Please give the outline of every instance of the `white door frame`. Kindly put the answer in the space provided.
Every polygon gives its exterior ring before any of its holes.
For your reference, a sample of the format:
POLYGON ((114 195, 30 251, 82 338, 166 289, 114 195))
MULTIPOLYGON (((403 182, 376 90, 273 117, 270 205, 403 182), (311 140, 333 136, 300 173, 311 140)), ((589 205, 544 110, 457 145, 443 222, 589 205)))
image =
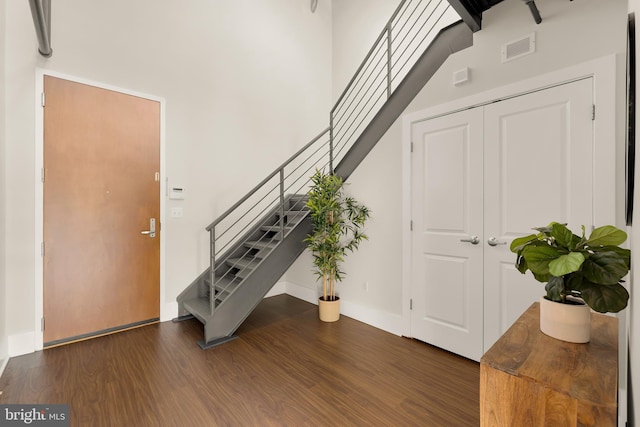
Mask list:
MULTIPOLYGON (((410 228, 411 214, 411 130, 414 123, 488 104, 497 101, 556 86, 589 77, 593 77, 593 96, 597 114, 594 126, 594 159, 599 159, 594 166, 594 218, 595 225, 612 224, 625 230, 624 158, 625 142, 624 122, 625 112, 624 97, 618 99, 616 93, 624 93, 624 82, 617 78, 618 67, 615 53, 593 60, 551 72, 515 83, 488 90, 484 92, 407 114, 403 116, 402 131, 402 221, 403 226, 402 239, 402 336, 412 337, 410 308, 411 288, 411 232, 410 228)), ((626 420, 627 392, 627 337, 628 309, 617 315, 620 324, 619 333, 619 420, 626 420)))
MULTIPOLYGON (((42 95, 44 88, 44 76, 50 76, 150 100, 158 102, 160 107, 160 225, 164 224, 165 198, 161 196, 166 193, 165 164, 165 102, 164 98, 138 92, 45 69, 37 68, 35 84, 35 189, 35 220, 34 263, 35 267, 34 294, 35 313, 34 322, 34 351, 42 350, 44 345, 42 326, 44 297, 43 286, 43 280, 44 260, 41 253, 43 238, 43 210, 44 200, 43 183, 41 174, 44 162, 44 110, 42 106, 42 95)), ((171 315, 165 305, 165 252, 166 240, 163 236, 167 233, 162 233, 160 244, 160 321, 168 320, 166 317, 171 315)))

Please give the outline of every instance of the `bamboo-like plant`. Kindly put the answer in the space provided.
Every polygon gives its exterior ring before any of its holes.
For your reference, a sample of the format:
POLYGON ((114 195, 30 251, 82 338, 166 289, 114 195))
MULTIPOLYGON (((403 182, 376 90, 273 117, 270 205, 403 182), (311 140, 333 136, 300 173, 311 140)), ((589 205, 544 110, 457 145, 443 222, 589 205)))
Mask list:
POLYGON ((341 281, 345 274, 341 266, 347 251, 353 252, 358 248, 361 241, 369 238, 361 230, 370 215, 369 209, 352 198, 344 195, 343 190, 343 179, 338 175, 324 173, 318 169, 311 178, 312 186, 308 193, 308 199, 307 203, 313 223, 313 231, 304 240, 313 255, 316 275, 323 280, 323 301, 336 301, 335 283, 341 281))

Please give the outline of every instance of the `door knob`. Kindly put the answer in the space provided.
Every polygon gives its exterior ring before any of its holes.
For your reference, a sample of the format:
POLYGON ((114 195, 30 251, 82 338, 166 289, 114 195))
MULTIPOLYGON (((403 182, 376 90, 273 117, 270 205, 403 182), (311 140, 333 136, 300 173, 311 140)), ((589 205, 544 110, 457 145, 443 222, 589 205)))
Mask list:
POLYGON ((155 218, 151 218, 150 221, 149 230, 141 231, 142 236, 143 235, 147 235, 151 238, 154 238, 156 234, 156 222, 155 218))
POLYGON ((505 245, 506 245, 507 242, 503 241, 499 241, 496 237, 490 237, 487 242, 490 246, 505 245))
POLYGON ((461 242, 466 242, 476 245, 478 244, 480 240, 478 236, 471 236, 471 238, 467 239, 460 239, 461 242))

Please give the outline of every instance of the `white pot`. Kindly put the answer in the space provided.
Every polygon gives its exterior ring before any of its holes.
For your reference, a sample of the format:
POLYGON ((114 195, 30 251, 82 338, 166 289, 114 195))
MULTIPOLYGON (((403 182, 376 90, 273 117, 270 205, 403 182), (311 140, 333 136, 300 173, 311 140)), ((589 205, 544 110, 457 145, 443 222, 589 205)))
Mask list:
POLYGON ((540 328, 543 333, 554 338, 564 341, 575 343, 586 343, 590 341, 591 319, 591 311, 590 307, 583 303, 575 304, 565 304, 549 300, 544 297, 540 297, 540 328))

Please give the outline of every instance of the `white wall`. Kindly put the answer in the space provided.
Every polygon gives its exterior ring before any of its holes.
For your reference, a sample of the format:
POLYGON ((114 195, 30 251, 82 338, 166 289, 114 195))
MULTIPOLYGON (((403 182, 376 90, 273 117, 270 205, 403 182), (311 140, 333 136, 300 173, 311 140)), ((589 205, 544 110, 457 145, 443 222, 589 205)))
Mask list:
POLYGON ((311 14, 308 2, 297 0, 238 0, 177 2, 168 0, 108 1, 55 0, 52 4, 52 59, 45 59, 38 56, 36 39, 28 2, 3 2, 7 25, 6 74, 6 131, 7 180, 12 184, 6 191, 7 217, 6 244, 11 250, 6 257, 8 335, 22 342, 34 331, 34 271, 35 105, 35 76, 37 67, 164 98, 166 102, 166 172, 169 182, 186 187, 187 200, 166 202, 167 213, 174 206, 184 206, 184 217, 178 220, 167 217, 162 229, 166 245, 166 293, 164 303, 173 304, 177 294, 208 266, 208 235, 203 228, 327 125, 331 99, 331 1, 320 0, 316 13, 311 14))
POLYGON ((336 101, 343 91, 389 20, 394 11, 399 6, 400 0, 334 0, 332 17, 333 27, 332 47, 333 69, 333 100, 336 101))
MULTIPOLYGON (((400 333, 400 313, 399 296, 379 292, 385 288, 397 293, 394 289, 400 289, 399 271, 391 269, 385 270, 373 265, 368 266, 376 274, 370 274, 350 265, 362 266, 375 260, 392 267, 400 264, 400 236, 395 234, 395 227, 385 228, 393 219, 394 212, 390 204, 394 204, 399 211, 401 206, 400 193, 393 186, 393 179, 389 179, 388 184, 383 183, 378 186, 365 186, 353 192, 355 197, 367 205, 373 212, 366 232, 371 236, 371 242, 364 242, 356 253, 348 255, 346 266, 347 274, 337 290, 343 297, 341 312, 393 332, 400 333), (389 199, 376 198, 378 192, 385 194, 389 199), (365 286, 369 286, 370 292, 364 292, 365 286), (385 260, 391 256, 391 263, 385 260), (354 298, 344 299, 353 294, 354 298)), ((400 0, 333 0, 333 52, 333 101, 337 100, 399 4, 400 0)), ((314 303, 320 293, 320 286, 312 272, 312 257, 305 251, 284 276, 288 293, 314 303)), ((373 163, 384 164, 385 155, 394 156, 394 146, 389 146, 370 155, 373 163)))
MULTIPOLYGON (((616 84, 619 112, 617 116, 620 133, 615 141, 604 142, 618 144, 617 149, 623 150, 624 132, 624 74, 626 35, 626 0, 604 2, 596 0, 567 1, 537 0, 543 19, 542 25, 535 24, 527 7, 519 0, 505 0, 484 14, 483 29, 474 35, 474 46, 450 57, 407 109, 405 114, 467 97, 607 55, 616 54, 618 73, 616 84), (534 31, 537 37, 537 53, 505 64, 500 63, 500 45, 534 31), (472 82, 455 88, 450 82, 454 71, 467 66, 471 68, 472 82)), ((383 329, 400 333, 395 320, 403 314, 402 275, 402 127, 399 119, 391 128, 351 177, 349 191, 372 209, 372 219, 367 229, 371 241, 364 243, 356 254, 348 256, 345 268, 348 274, 339 287, 344 305, 360 304, 358 313, 367 312, 361 319, 370 322, 381 319, 383 329)), ((311 273, 311 258, 307 255, 302 257, 287 274, 286 279, 294 293, 302 294, 301 290, 314 288, 315 278, 311 273)), ((334 25, 334 46, 339 40, 346 46, 361 46, 365 41, 348 41, 361 35, 348 27, 334 25)), ((339 61, 363 55, 362 51, 333 57, 334 82, 344 80, 343 69, 339 61)), ((615 197, 615 204, 623 206, 624 189, 622 185, 615 197)), ((611 221, 620 224, 623 218, 623 208, 611 221)), ((384 18, 378 17, 376 22, 386 22, 384 18)), ((369 10, 363 9, 363 20, 369 10)))
POLYGON ((6 162, 5 149, 5 86, 6 82, 5 77, 5 59, 6 24, 5 1, 0 4, 0 375, 8 356, 7 335, 7 309, 6 286, 5 263, 5 199, 5 166, 6 162))

